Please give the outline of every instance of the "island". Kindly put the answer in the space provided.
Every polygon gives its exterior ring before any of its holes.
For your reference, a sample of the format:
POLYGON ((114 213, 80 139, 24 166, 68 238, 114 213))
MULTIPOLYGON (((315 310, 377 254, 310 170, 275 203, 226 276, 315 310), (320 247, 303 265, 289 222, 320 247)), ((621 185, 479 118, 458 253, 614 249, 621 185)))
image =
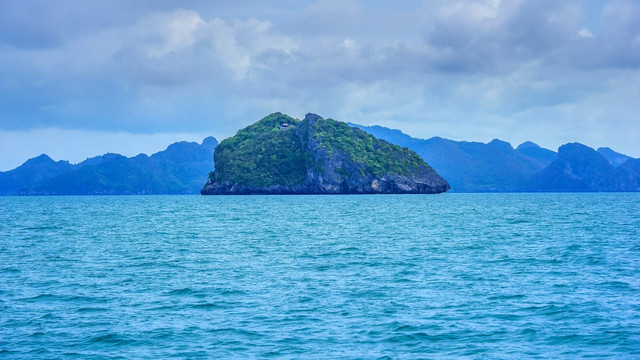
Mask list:
POLYGON ((449 184, 414 151, 392 144, 342 122, 331 119, 325 119, 315 114, 307 114, 302 121, 281 113, 274 113, 239 131, 236 135, 221 142, 214 151, 215 170, 209 174, 209 179, 202 189, 200 194, 207 195, 287 194, 435 194, 449 190, 449 184))

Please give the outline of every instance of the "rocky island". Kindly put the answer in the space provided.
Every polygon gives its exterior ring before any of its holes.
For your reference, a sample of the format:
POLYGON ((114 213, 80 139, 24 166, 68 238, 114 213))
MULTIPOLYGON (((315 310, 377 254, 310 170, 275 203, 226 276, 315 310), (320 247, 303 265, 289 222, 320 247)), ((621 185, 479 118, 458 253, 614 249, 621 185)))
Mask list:
POLYGON ((307 114, 303 120, 298 120, 281 113, 274 113, 239 131, 236 135, 221 142, 214 151, 215 171, 209 174, 209 180, 200 192, 204 195, 237 194, 357 194, 394 193, 429 194, 446 192, 450 187, 448 183, 441 177, 412 150, 394 145, 336 120, 326 119, 314 114, 307 114))

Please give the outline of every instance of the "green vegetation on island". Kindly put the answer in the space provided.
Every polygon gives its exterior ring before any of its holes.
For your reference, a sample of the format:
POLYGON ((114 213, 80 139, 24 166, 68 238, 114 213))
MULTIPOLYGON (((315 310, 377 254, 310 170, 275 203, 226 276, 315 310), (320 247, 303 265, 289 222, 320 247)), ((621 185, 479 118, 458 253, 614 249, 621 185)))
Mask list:
POLYGON ((309 114, 301 121, 284 114, 274 113, 239 131, 236 135, 221 142, 214 152, 215 171, 210 174, 209 181, 203 189, 202 194, 235 193, 320 193, 439 192, 446 191, 448 184, 413 151, 376 138, 359 129, 351 127, 345 123, 309 114))
MULTIPOLYGON (((215 150, 214 157, 219 163, 216 167, 217 180, 226 181, 232 181, 255 186, 263 186, 273 184, 291 185, 303 181, 306 173, 303 155, 300 151, 300 141, 294 130, 300 121, 283 114, 277 113, 268 116, 254 124, 238 131, 236 135, 221 142, 215 150)), ((210 180, 215 180, 213 171, 209 176, 210 180)))
POLYGON ((334 151, 338 151, 347 156, 353 161, 364 165, 360 174, 369 173, 375 176, 380 176, 384 174, 409 175, 423 166, 429 167, 415 152, 407 148, 403 148, 377 138, 359 129, 351 127, 348 124, 330 119, 319 119, 313 123, 313 140, 318 141, 329 153, 331 157, 334 151))

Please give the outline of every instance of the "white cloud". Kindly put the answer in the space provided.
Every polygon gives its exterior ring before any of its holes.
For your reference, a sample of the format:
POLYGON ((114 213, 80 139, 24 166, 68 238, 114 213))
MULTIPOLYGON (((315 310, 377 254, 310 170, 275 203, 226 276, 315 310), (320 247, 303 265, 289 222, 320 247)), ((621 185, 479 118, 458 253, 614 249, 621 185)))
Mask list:
POLYGON ((577 32, 578 36, 585 38, 589 38, 593 39, 595 38, 591 31, 585 28, 584 28, 577 32))
MULTIPOLYGON (((156 24, 151 28, 149 33, 156 33, 164 38, 164 41, 157 44, 152 44, 148 45, 147 51, 149 58, 159 58, 168 54, 183 51, 192 46, 196 39, 195 32, 199 25, 205 24, 196 11, 187 11, 181 10, 154 19, 156 24)), ((145 22, 137 28, 144 27, 147 29, 149 24, 145 22)))

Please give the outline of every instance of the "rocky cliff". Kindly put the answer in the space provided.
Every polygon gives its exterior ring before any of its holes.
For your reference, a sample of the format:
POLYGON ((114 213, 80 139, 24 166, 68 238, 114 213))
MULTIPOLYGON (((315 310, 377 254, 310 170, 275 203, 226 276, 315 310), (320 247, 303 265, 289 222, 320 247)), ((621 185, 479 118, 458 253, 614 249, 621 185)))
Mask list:
POLYGON ((201 192, 206 195, 217 194, 362 194, 385 193, 440 193, 449 190, 449 184, 411 150, 391 144, 341 122, 309 114, 301 121, 280 113, 275 113, 240 131, 235 136, 221 142, 214 152, 215 170, 201 192))
POLYGON ((599 152, 587 146, 577 143, 569 143, 560 147, 558 151, 558 157, 546 168, 532 177, 530 189, 534 191, 608 192, 622 191, 635 192, 640 191, 640 173, 637 166, 638 160, 630 158, 620 165, 616 167, 599 152))

